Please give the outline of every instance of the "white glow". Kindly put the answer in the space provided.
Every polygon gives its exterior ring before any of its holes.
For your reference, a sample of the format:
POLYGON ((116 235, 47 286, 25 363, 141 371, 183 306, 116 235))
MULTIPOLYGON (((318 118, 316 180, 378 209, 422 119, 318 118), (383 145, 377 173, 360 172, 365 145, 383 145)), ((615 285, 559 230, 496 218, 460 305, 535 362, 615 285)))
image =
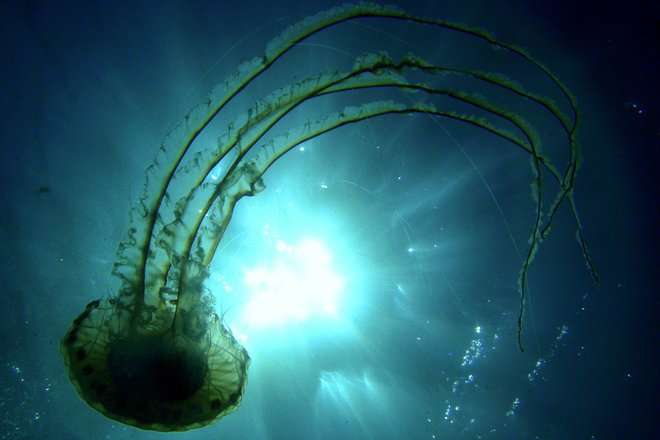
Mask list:
POLYGON ((322 242, 312 238, 299 241, 294 246, 279 239, 275 245, 276 255, 269 261, 256 267, 244 269, 244 281, 249 291, 249 296, 243 312, 244 318, 250 325, 261 326, 275 326, 294 321, 301 321, 314 318, 326 317, 335 318, 339 310, 341 291, 344 283, 342 278, 333 271, 331 255, 322 242))

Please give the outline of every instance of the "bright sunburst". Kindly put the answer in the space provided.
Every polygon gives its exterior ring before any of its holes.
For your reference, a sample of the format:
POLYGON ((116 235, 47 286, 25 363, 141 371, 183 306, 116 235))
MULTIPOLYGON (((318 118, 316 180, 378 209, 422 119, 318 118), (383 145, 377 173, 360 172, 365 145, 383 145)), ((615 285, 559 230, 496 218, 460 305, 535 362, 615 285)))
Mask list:
POLYGON ((244 270, 244 282, 249 291, 247 302, 242 312, 244 321, 259 327, 284 325, 292 322, 312 319, 336 317, 339 311, 344 280, 335 271, 332 265, 332 256, 324 244, 315 238, 303 238, 293 245, 279 239, 275 244, 276 252, 271 261, 244 270))

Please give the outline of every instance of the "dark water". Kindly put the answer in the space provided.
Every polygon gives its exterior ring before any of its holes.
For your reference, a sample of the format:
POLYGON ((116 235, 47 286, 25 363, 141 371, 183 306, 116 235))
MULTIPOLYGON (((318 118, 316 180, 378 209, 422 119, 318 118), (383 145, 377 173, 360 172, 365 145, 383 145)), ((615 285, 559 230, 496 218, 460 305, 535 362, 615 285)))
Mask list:
MULTIPOLYGON (((525 330, 526 352, 517 349, 518 274, 532 219, 529 157, 474 130, 444 121, 437 123, 423 117, 396 117, 370 121, 313 141, 281 160, 266 176, 267 191, 241 203, 214 262, 209 285, 235 334, 242 336, 253 360, 247 392, 238 411, 210 427, 177 435, 182 438, 317 439, 411 438, 575 439, 646 438, 657 436, 657 319, 658 124, 658 15, 649 1, 604 5, 600 2, 501 2, 397 2, 410 13, 468 23, 492 31, 499 39, 521 46, 555 72, 576 96, 581 113, 580 141, 584 159, 574 190, 584 232, 601 283, 594 285, 574 237, 575 223, 565 206, 530 270, 530 297, 525 330), (260 273, 305 277, 302 290, 324 292, 321 306, 295 294, 284 279, 257 279, 260 273), (288 290, 259 310, 251 295, 270 282, 288 290), (331 256, 304 254, 310 242, 331 256)), ((294 21, 337 4, 333 2, 258 2, 243 7, 224 2, 123 2, 105 5, 69 2, 4 2, 2 6, 2 133, 0 237, 2 289, 0 439, 138 439, 164 436, 123 426, 96 413, 77 396, 65 373, 58 341, 85 304, 116 289, 110 273, 116 249, 126 230, 128 211, 141 190, 144 171, 165 135, 242 61, 260 55, 266 43, 294 21)), ((453 35, 398 34, 387 24, 371 22, 322 35, 289 57, 256 91, 263 94, 292 80, 314 75, 359 50, 358 34, 382 47, 431 54, 453 61, 471 58, 469 45, 453 35)), ((543 145, 556 155, 555 145, 543 145)))

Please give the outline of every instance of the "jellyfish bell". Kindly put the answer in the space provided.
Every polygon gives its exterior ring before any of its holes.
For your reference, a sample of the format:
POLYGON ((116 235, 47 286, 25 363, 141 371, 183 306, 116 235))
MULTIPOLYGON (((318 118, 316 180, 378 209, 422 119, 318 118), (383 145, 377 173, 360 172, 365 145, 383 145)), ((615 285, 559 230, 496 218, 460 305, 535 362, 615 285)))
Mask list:
POLYGON ((121 282, 116 297, 93 300, 75 320, 61 342, 65 365, 76 390, 89 405, 110 418, 145 430, 180 431, 203 427, 236 410, 245 392, 250 356, 213 309, 211 294, 205 286, 210 266, 239 199, 255 195, 266 188, 262 177, 283 155, 310 140, 341 128, 382 116, 422 114, 434 119, 452 120, 501 139, 530 158, 535 206, 528 247, 519 276, 520 306, 518 337, 521 350, 528 270, 560 207, 568 204, 575 219, 577 234, 588 267, 595 276, 582 235, 572 192, 579 159, 575 133, 578 115, 574 98, 556 76, 521 49, 499 41, 481 30, 434 19, 412 16, 392 7, 361 4, 338 7, 308 18, 288 28, 268 45, 263 55, 245 63, 213 91, 205 103, 192 109, 163 143, 153 164, 148 168, 143 193, 131 211, 127 236, 120 244, 112 274, 121 282), (382 51, 357 56, 346 70, 321 71, 315 76, 283 85, 238 114, 228 105, 240 96, 244 98, 257 78, 268 75, 270 68, 300 43, 314 35, 353 20, 366 20, 376 18, 464 35, 525 64, 546 80, 564 102, 560 104, 499 73, 439 63, 410 54, 393 57, 382 51), (543 153, 537 131, 508 101, 517 99, 535 107, 555 121, 569 159, 560 172, 552 156, 543 153), (301 124, 291 126, 287 115, 327 96, 344 96, 370 90, 395 92, 392 100, 368 100, 313 117, 301 124), (547 184, 554 184, 555 199, 546 206, 547 184), (460 79, 456 84, 443 80, 450 76, 460 79), (209 146, 209 134, 218 140, 209 146))
POLYGON ((247 371, 250 361, 249 355, 212 311, 209 305, 201 304, 189 309, 179 308, 174 312, 168 307, 145 306, 138 312, 119 298, 92 301, 73 323, 62 343, 63 355, 72 383, 88 404, 108 417, 139 428, 161 431, 180 431, 205 426, 232 412, 238 407, 247 382, 247 371))

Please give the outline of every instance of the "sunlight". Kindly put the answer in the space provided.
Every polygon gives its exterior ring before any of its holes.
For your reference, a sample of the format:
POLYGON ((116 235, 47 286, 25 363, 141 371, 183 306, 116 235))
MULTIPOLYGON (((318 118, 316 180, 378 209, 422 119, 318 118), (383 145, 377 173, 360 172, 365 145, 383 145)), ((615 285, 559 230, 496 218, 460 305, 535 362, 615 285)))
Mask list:
POLYGON ((304 238, 293 245, 280 240, 275 243, 276 252, 272 260, 266 263, 244 270, 244 282, 249 291, 249 297, 242 313, 247 322, 257 327, 278 326, 291 322, 322 318, 336 318, 339 311, 342 290, 344 283, 343 278, 336 274, 332 266, 332 256, 324 244, 313 238, 304 238))

